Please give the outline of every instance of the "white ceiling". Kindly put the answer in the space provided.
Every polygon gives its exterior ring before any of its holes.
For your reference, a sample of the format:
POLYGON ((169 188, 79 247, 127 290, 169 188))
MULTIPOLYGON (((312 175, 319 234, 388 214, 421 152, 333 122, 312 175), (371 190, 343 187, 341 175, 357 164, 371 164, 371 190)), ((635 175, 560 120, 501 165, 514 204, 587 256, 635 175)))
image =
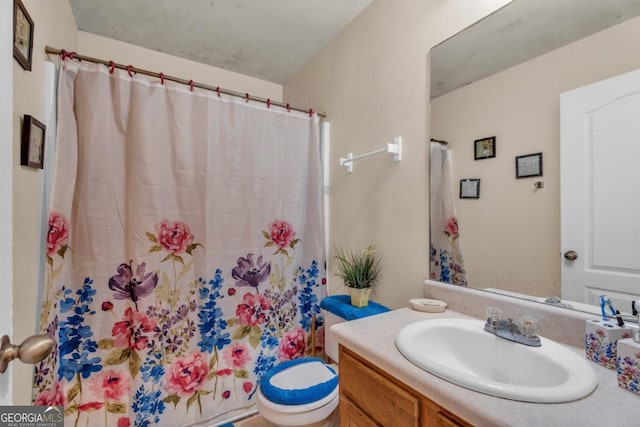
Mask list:
POLYGON ((262 79, 276 83, 283 84, 330 40, 340 32, 370 4, 371 0, 70 0, 75 19, 80 30, 262 79))
POLYGON ((640 0, 515 0, 506 6, 433 48, 431 52, 431 99, 436 97, 576 41, 634 17, 640 15, 640 0))

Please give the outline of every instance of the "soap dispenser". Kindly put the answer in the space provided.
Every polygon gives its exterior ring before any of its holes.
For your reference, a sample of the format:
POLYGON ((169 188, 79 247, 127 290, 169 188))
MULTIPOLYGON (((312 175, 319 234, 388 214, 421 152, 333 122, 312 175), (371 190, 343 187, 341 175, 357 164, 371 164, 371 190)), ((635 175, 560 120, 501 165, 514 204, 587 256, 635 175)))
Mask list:
POLYGON ((632 312, 638 321, 638 327, 634 328, 632 338, 623 339, 618 341, 617 358, 617 382, 620 387, 627 390, 640 395, 640 316, 639 312, 640 308, 640 300, 637 300, 632 303, 632 312))

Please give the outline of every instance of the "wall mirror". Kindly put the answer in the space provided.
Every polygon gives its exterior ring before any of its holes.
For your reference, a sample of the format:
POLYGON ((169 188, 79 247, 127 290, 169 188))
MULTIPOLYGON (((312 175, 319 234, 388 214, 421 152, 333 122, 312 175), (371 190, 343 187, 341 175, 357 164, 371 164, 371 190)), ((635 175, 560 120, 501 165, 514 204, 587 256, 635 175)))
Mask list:
MULTIPOLYGON (((563 283, 563 268, 571 265, 569 249, 562 247, 562 228, 572 219, 562 217, 561 164, 568 156, 561 157, 561 139, 560 98, 562 93, 640 69, 640 55, 636 54, 640 41, 640 3, 636 0, 514 0, 497 11, 433 48, 430 53, 431 73, 431 138, 448 141, 452 184, 471 176, 482 180, 482 198, 470 200, 452 196, 458 222, 431 227, 431 234, 442 233, 460 248, 464 262, 465 279, 457 282, 474 288, 556 304, 583 311, 598 312, 597 290, 581 298, 566 299, 562 294, 566 286, 584 286, 584 283, 563 283), (515 158, 541 152, 544 157, 543 175, 516 179, 515 158), (495 158, 474 159, 474 141, 489 135, 495 136, 495 158), (455 242, 450 238, 453 231, 459 231, 460 237, 455 242)), ((631 313, 629 299, 635 295, 640 299, 640 270, 628 269, 620 273, 636 279, 637 287, 632 292, 606 288, 606 294, 623 313, 631 313)), ((440 255, 432 248, 431 279, 452 283, 434 272, 433 264, 440 262, 440 255)), ((629 225, 628 231, 640 246, 640 225, 629 225)), ((585 180, 596 180, 598 176, 585 176, 585 180)))

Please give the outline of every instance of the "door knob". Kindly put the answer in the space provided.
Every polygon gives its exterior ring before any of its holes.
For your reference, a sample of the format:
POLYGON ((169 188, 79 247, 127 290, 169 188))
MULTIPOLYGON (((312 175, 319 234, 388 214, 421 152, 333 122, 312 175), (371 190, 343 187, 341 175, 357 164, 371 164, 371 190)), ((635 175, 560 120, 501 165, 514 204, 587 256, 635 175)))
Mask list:
POLYGON ((564 256, 565 258, 570 261, 574 261, 578 258, 578 254, 576 251, 570 250, 566 252, 565 251, 564 256))
POLYGON ((9 362, 18 357, 23 362, 29 364, 33 364, 42 360, 50 354, 54 345, 54 341, 48 336, 43 334, 41 335, 34 335, 27 338, 19 345, 11 344, 9 337, 5 334, 0 340, 0 373, 5 373, 9 362))

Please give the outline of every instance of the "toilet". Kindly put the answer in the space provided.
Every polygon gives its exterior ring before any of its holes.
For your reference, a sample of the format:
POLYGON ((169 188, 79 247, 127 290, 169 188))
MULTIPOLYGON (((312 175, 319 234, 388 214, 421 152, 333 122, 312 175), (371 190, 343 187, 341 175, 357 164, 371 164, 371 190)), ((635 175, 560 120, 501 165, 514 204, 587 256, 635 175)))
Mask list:
MULTIPOLYGON (((339 400, 338 376, 336 371, 336 367, 325 364, 321 358, 306 357, 280 363, 263 376, 257 394, 256 406, 259 413, 267 420, 277 426, 318 427, 330 427, 338 425, 337 409, 339 400)), ((338 362, 338 344, 330 337, 329 328, 334 324, 344 322, 342 318, 328 311, 323 313, 325 320, 325 353, 332 360, 338 362)))
POLYGON ((277 426, 332 427, 337 417, 338 395, 338 377, 336 371, 320 358, 306 357, 280 363, 262 377, 257 395, 257 400, 256 404, 258 411, 264 418, 277 426))
MULTIPOLYGON (((259 413, 267 420, 277 426, 318 427, 338 427, 338 412, 339 394, 337 366, 326 365, 322 359, 311 357, 306 357, 283 362, 274 367, 262 377, 257 393, 256 407, 259 413)), ((368 309, 354 309, 350 304, 349 296, 344 295, 335 295, 324 298, 321 304, 325 321, 325 354, 331 361, 338 362, 338 344, 329 332, 330 327, 339 323, 388 311, 388 308, 372 302, 368 309)))

